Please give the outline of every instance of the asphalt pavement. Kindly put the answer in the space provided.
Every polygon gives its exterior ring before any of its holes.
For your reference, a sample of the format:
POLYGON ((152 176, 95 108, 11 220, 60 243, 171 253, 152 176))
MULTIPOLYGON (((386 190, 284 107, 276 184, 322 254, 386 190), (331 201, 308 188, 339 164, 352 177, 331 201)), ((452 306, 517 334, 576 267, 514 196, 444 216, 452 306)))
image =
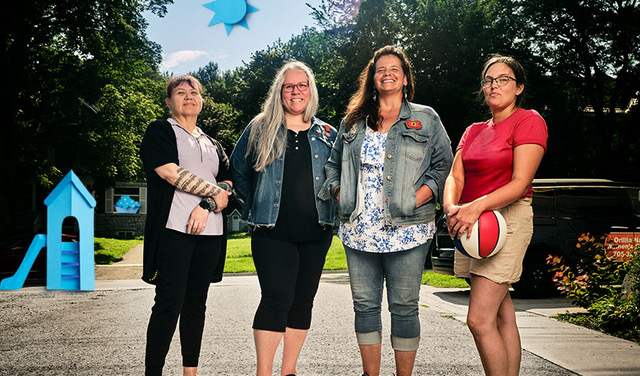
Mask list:
MULTIPOLYGON (((143 375, 146 326, 153 300, 153 287, 138 279, 141 261, 139 249, 128 254, 124 261, 111 266, 96 267, 96 291, 86 292, 49 291, 42 287, 26 287, 16 291, 0 291, 0 375, 143 375)), ((565 298, 535 300, 514 299, 523 347, 521 376, 572 375, 640 375, 640 345, 550 318, 553 314, 575 310, 565 298)), ((218 375, 255 375, 255 357, 251 325, 254 312, 261 296, 256 275, 225 275, 222 282, 211 285, 208 301, 207 318, 199 368, 201 376, 218 375)), ((482 375, 482 367, 470 333, 465 323, 469 289, 443 289, 423 286, 421 292, 421 345, 416 360, 415 375, 482 375)), ((313 322, 299 361, 298 374, 302 376, 321 375, 361 375, 360 358, 353 330, 353 313, 347 272, 330 272, 323 275, 315 303, 313 322)), ((385 305, 383 317, 384 329, 382 375, 391 375, 394 371, 393 354, 389 339, 389 316, 385 305)), ((168 356, 165 375, 181 375, 179 339, 176 333, 168 356)), ((281 349, 276 357, 275 376, 281 353, 281 349)))

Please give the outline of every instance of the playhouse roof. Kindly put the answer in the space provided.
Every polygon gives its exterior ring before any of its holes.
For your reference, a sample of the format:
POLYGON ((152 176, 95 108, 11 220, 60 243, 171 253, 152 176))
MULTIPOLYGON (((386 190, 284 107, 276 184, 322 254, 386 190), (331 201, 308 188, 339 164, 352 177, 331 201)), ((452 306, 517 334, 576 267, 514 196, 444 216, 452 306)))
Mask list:
POLYGON ((84 199, 88 205, 93 209, 96 205, 96 201, 72 170, 67 174, 47 197, 44 201, 44 205, 48 206, 52 203, 65 191, 66 187, 70 185, 76 189, 84 199))

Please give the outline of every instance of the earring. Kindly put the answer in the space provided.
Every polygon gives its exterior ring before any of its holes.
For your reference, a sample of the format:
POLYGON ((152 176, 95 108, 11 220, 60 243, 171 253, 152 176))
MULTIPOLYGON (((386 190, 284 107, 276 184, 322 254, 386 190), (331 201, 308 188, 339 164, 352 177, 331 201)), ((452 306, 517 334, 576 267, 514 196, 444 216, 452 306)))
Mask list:
POLYGON ((404 84, 403 89, 404 98, 407 99, 408 94, 407 93, 407 86, 405 85, 404 84))
POLYGON ((372 95, 372 97, 374 102, 377 101, 377 91, 378 90, 374 89, 372 95))

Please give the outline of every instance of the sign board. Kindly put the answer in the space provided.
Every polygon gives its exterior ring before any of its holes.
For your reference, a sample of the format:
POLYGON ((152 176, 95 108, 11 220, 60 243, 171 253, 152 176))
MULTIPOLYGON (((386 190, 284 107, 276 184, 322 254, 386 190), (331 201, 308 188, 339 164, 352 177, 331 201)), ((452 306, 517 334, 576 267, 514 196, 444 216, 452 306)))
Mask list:
POLYGON ((612 232, 607 237, 605 241, 605 246, 607 250, 607 257, 615 261, 631 261, 634 251, 640 251, 640 232, 612 232))

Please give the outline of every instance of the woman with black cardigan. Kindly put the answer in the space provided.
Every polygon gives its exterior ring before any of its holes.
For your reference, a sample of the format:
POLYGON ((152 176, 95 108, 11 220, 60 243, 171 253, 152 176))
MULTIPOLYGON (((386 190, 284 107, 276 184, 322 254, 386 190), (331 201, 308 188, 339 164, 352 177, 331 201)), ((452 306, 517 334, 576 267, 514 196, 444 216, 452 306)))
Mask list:
POLYGON ((148 202, 147 220, 145 228, 143 281, 156 285, 155 300, 148 326, 145 365, 145 375, 161 375, 165 360, 179 318, 180 321, 180 341, 182 349, 184 376, 196 375, 203 331, 209 283, 221 280, 224 264, 226 241, 224 219, 221 211, 227 206, 232 184, 229 178, 229 163, 221 144, 204 133, 196 125, 197 117, 202 109, 201 84, 193 76, 181 75, 168 79, 166 103, 172 113, 170 119, 153 121, 148 127, 141 145, 141 153, 148 184, 148 202))

